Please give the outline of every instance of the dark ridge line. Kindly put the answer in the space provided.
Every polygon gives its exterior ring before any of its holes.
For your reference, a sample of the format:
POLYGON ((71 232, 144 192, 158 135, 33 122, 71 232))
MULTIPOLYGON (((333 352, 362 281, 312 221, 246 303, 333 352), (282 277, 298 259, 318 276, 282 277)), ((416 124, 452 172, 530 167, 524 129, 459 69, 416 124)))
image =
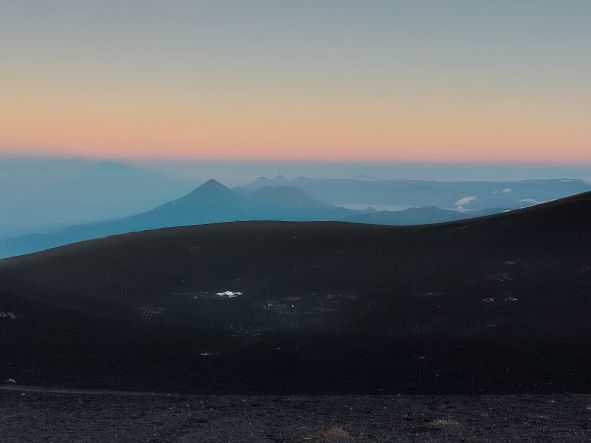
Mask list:
POLYGON ((185 230, 203 227, 230 225, 252 225, 263 224, 278 225, 282 224, 301 225, 334 225, 341 226, 346 225, 364 227, 371 229, 383 229, 405 231, 427 230, 442 227, 462 226, 473 223, 479 223, 521 215, 571 204, 587 200, 591 201, 591 190, 575 195, 527 207, 489 215, 459 220, 438 223, 415 225, 389 225, 343 221, 314 221, 260 220, 240 220, 187 225, 132 231, 126 233, 109 235, 67 244, 31 253, 0 259, 0 265, 24 260, 43 255, 59 255, 59 253, 77 249, 85 245, 94 245, 104 240, 129 237, 141 234, 185 230))

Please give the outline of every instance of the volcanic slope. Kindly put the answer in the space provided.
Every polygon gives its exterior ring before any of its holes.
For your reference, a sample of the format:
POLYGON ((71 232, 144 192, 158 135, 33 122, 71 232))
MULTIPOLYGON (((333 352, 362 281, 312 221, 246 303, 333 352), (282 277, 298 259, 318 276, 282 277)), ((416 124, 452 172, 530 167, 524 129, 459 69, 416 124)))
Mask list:
POLYGON ((240 222, 156 230, 92 240, 0 262, 0 377, 21 383, 65 386, 209 392, 391 393, 486 392, 588 392, 591 388, 591 193, 587 193, 523 210, 460 222, 414 227, 393 227, 327 222, 240 222))

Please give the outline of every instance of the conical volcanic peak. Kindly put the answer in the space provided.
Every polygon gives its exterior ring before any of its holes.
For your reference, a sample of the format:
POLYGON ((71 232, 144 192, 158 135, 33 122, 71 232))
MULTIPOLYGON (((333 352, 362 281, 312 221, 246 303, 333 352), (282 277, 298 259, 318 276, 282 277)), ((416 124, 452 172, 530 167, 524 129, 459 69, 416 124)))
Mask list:
POLYGON ((209 179, 197 188, 197 189, 201 190, 205 190, 220 189, 228 190, 230 189, 218 181, 214 179, 209 179))

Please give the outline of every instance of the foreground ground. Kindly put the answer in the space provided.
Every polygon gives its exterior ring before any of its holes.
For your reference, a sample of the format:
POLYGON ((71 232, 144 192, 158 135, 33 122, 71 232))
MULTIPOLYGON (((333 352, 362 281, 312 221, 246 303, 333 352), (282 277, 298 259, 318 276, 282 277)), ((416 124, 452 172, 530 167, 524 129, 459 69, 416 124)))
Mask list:
POLYGON ((190 226, 133 233, 83 242, 31 255, 0 260, 0 378, 27 385, 231 395, 319 395, 591 393, 591 247, 591 192, 519 211, 454 223, 425 226, 395 227, 345 223, 243 222, 190 226))
POLYGON ((591 437, 591 395, 445 396, 191 396, 140 394, 113 392, 67 391, 46 392, 14 387, 9 390, 0 390, 0 433, 2 442, 49 441, 229 441, 239 442, 248 441, 320 441, 337 442, 360 441, 476 441, 589 441, 591 437))

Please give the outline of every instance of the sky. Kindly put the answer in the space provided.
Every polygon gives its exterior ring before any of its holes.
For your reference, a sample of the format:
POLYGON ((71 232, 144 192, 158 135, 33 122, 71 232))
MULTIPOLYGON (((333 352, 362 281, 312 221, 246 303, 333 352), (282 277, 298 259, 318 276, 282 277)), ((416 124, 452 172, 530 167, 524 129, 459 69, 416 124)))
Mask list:
POLYGON ((591 2, 587 0, 296 0, 203 1, 155 0, 0 0, 0 100, 0 155, 72 156, 126 159, 212 159, 238 161, 463 162, 591 164, 591 2))

